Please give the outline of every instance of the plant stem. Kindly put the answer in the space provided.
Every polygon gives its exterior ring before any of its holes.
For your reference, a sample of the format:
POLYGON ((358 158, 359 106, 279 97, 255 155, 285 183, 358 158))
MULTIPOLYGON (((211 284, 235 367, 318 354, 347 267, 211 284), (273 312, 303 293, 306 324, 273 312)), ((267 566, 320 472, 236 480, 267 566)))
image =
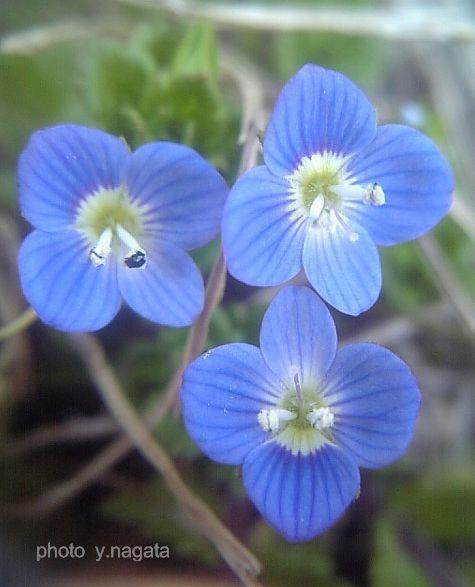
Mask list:
POLYGON ((18 317, 11 322, 0 328, 0 341, 5 340, 21 332, 26 329, 32 324, 36 321, 37 317, 36 313, 32 308, 28 308, 18 317))
POLYGON ((251 552, 244 547, 205 504, 194 494, 186 486, 170 458, 153 437, 127 400, 113 371, 108 363, 101 347, 93 335, 87 334, 70 335, 75 344, 75 348, 88 368, 91 377, 106 404, 124 431, 143 455, 162 476, 169 488, 196 526, 215 546, 232 569, 245 585, 257 585, 255 578, 260 571, 260 564, 251 552))
POLYGON ((475 39, 475 27, 469 14, 442 6, 434 6, 360 7, 290 6, 283 1, 272 5, 268 5, 251 2, 240 2, 222 3, 194 0, 116 0, 123 4, 157 9, 182 19, 191 18, 206 20, 224 28, 244 28, 274 31, 321 31, 368 37, 378 37, 396 41, 415 40, 457 41, 470 42, 475 39))

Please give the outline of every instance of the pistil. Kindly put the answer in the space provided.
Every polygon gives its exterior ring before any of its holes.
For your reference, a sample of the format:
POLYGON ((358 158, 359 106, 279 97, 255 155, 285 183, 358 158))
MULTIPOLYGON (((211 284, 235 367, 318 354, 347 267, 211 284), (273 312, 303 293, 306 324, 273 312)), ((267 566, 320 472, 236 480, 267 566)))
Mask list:
POLYGON ((312 203, 309 211, 309 215, 311 219, 312 219, 314 223, 318 222, 324 209, 325 205, 325 199, 323 195, 319 194, 312 203))
POLYGON ((296 392, 296 396, 299 402, 302 404, 303 400, 302 390, 301 387, 298 374, 297 371, 294 376, 294 383, 296 392))

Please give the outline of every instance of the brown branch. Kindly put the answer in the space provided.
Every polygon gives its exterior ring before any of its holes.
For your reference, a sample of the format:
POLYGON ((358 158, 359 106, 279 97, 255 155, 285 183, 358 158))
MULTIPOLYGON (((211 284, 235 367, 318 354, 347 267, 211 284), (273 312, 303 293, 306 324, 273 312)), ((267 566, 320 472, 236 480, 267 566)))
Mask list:
POLYGON ((468 42, 475 40, 475 26, 469 15, 460 12, 460 6, 457 11, 446 7, 407 6, 372 8, 361 7, 289 6, 283 2, 269 6, 264 4, 235 2, 228 4, 193 0, 118 0, 120 3, 161 10, 179 18, 194 18, 206 20, 224 28, 245 28, 274 31, 323 31, 343 34, 390 39, 396 41, 419 40, 454 40, 468 42))
POLYGON ((6 456, 10 457, 14 457, 55 444, 70 442, 97 441, 104 438, 109 438, 112 434, 117 433, 118 428, 113 419, 107 416, 92 416, 84 417, 72 418, 63 422, 37 428, 21 437, 14 438, 10 440, 0 448, 0 452, 6 456))
POLYGON ((107 406, 125 432, 142 454, 163 477, 168 487, 200 532, 212 542, 225 560, 245 585, 256 585, 255 577, 260 571, 260 565, 256 558, 243 546, 215 515, 184 483, 170 458, 147 429, 127 400, 114 373, 108 363, 101 347, 95 338, 89 334, 71 335, 76 350, 86 365, 91 377, 107 406))
POLYGON ((7 324, 0 327, 0 341, 5 340, 21 332, 26 329, 36 321, 37 317, 36 312, 31 308, 27 308, 23 313, 13 320, 7 324))
POLYGON ((432 235, 428 234, 417 241, 424 258, 432 268, 432 273, 434 277, 434 281, 444 297, 452 304, 458 315, 462 326, 472 339, 475 337, 475 305, 471 299, 465 292, 450 264, 442 252, 436 240, 432 235))

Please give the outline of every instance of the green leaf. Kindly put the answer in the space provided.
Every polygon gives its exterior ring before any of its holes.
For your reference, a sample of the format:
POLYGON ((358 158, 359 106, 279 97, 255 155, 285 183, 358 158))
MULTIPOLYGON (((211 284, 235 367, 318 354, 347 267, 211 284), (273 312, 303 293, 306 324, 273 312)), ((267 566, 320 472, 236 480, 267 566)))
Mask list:
POLYGON ((257 526, 253 534, 251 548, 261 560, 265 561, 264 571, 265 577, 271 580, 273 585, 280 585, 284 586, 293 585, 307 586, 344 587, 348 585, 345 581, 335 576, 331 557, 325 548, 325 544, 322 540, 314 541, 304 544, 289 544, 272 530, 263 520, 257 526))
POLYGON ((161 19, 153 21, 153 25, 141 25, 134 34, 128 46, 131 51, 137 54, 143 54, 152 59, 158 71, 168 70, 175 54, 178 42, 182 35, 183 26, 161 19))
POLYGON ((78 69, 75 58, 70 50, 58 50, 37 55, 14 55, 0 54, 0 150, 4 153, 9 153, 13 160, 24 145, 27 138, 37 128, 58 122, 72 116, 82 118, 78 105, 80 100, 76 86, 78 69))
POLYGON ((424 304, 435 299, 437 295, 430 270, 423 261, 414 243, 406 243, 394 247, 382 248, 381 252, 383 275, 383 288, 385 299, 396 309, 403 312, 414 312, 424 304))
POLYGON ((113 134, 124 136, 133 143, 137 142, 135 136, 147 134, 147 124, 142 117, 140 106, 144 93, 155 73, 155 66, 152 58, 143 53, 136 52, 128 49, 117 43, 108 43, 99 48, 93 59, 91 66, 91 75, 89 81, 89 91, 92 110, 99 124, 113 134))
POLYGON ((202 22, 198 22, 193 24, 189 27, 178 48, 175 54, 172 65, 172 74, 178 76, 190 77, 195 76, 201 76, 207 79, 214 84, 217 82, 218 74, 218 65, 216 36, 213 27, 206 23, 202 22))
POLYGON ((475 471, 473 466, 453 464, 449 467, 442 467, 435 471, 427 472, 421 477, 416 480, 412 486, 395 486, 392 492, 391 504, 397 508, 401 515, 407 516, 415 526, 435 539, 442 541, 447 544, 456 544, 475 540, 475 471))
POLYGON ((372 573, 372 580, 371 584, 375 587, 431 587, 420 567, 409 557, 400 545, 394 530, 390 523, 386 520, 382 519, 379 523, 377 528, 376 535, 375 555, 371 571, 372 573))

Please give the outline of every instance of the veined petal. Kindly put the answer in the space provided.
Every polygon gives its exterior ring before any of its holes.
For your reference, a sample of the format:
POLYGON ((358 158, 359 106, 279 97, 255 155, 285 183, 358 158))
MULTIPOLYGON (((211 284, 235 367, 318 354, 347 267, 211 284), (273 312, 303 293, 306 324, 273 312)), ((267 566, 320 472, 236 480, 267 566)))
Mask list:
POLYGON ((272 301, 263 319, 260 335, 260 344, 262 353, 267 364, 287 386, 295 387, 295 375, 299 376, 299 382, 302 388, 313 386, 323 378, 334 359, 337 346, 337 337, 334 322, 327 308, 314 292, 305 287, 289 286, 281 290, 272 301))
POLYGON ((289 80, 282 90, 277 101, 266 132, 264 143, 264 157, 266 164, 274 174, 285 175, 295 170, 303 157, 326 151, 342 155, 349 155, 364 147, 374 138, 376 131, 376 119, 375 112, 370 102, 359 88, 342 74, 307 63, 295 76, 289 80))
POLYGON ((406 449, 412 437, 420 403, 420 393, 416 383, 407 365, 390 351, 377 345, 367 343, 350 345, 338 351, 335 361, 327 376, 323 394, 335 417, 332 432, 336 443, 351 454, 360 466, 375 468, 387 465, 400 457, 406 449))
POLYGON ((295 200, 290 194, 288 182, 270 174, 263 165, 253 169, 240 178, 231 190, 223 214, 223 247, 229 271, 236 278, 250 285, 268 286, 280 284, 294 277, 301 270, 301 257, 307 221, 298 210, 295 200))
POLYGON ((126 180, 131 199, 142 205, 147 211, 146 229, 158 238, 175 244, 186 249, 192 249, 204 245, 215 237, 219 233, 224 203, 228 192, 228 188, 223 178, 213 167, 194 150, 186 146, 167 142, 158 142, 144 145, 133 153, 128 170, 126 180))
POLYGON ((321 227, 309 228, 303 251, 303 263, 306 274, 311 284, 323 299, 341 312, 355 316, 368 309, 374 304, 378 297, 381 289, 381 271, 378 252, 376 247, 370 236, 361 228, 357 228, 358 239, 354 240, 345 228, 339 223, 335 222, 327 228, 321 227))
POLYGON ((269 441, 250 452, 244 460, 243 469, 243 481, 249 496, 265 519, 290 542, 305 542, 322 532, 338 519, 356 496, 359 488, 360 480, 358 468, 354 459, 338 447, 327 444, 315 453, 306 456, 294 455, 273 441, 269 441))
POLYGON ((348 167, 348 171, 358 183, 365 185, 376 182, 382 186, 385 194, 385 204, 381 206, 366 205, 362 202, 350 202, 347 213, 366 229, 378 245, 391 245, 419 237, 435 225, 447 213, 451 204, 454 181, 449 165, 432 141, 417 130, 402 125, 386 125, 378 128, 376 138, 351 161, 348 167))
POLYGON ((49 233, 35 230, 24 240, 19 253, 19 271, 22 288, 26 298, 43 322, 64 331, 91 331, 99 329, 109 323, 119 310, 121 303, 121 298, 117 283, 116 263, 110 261, 100 267, 93 266, 89 259, 89 247, 87 241, 79 232, 69 231, 49 233))
POLYGON ((138 268, 130 268, 123 263, 119 261, 118 272, 119 288, 125 300, 132 309, 147 319, 163 325, 179 327, 191 324, 198 316, 202 309, 204 301, 204 286, 200 272, 191 258, 186 252, 174 245, 165 242, 151 241, 143 243, 146 251, 146 264, 138 268))
POLYGON ((45 128, 34 133, 19 159, 18 168, 19 198, 22 215, 35 227, 47 231, 63 231, 72 225, 81 200, 101 187, 106 188, 114 188, 120 185, 125 167, 130 155, 125 142, 102 131, 70 124, 45 128))
POLYGON ((273 406, 279 399, 281 391, 278 381, 265 364, 258 348, 247 344, 230 344, 208 351, 191 363, 184 373, 181 395, 183 417, 188 432, 193 439, 210 458, 225 464, 240 464, 251 449, 265 440, 266 434, 258 423, 257 415, 262 408, 273 406))

